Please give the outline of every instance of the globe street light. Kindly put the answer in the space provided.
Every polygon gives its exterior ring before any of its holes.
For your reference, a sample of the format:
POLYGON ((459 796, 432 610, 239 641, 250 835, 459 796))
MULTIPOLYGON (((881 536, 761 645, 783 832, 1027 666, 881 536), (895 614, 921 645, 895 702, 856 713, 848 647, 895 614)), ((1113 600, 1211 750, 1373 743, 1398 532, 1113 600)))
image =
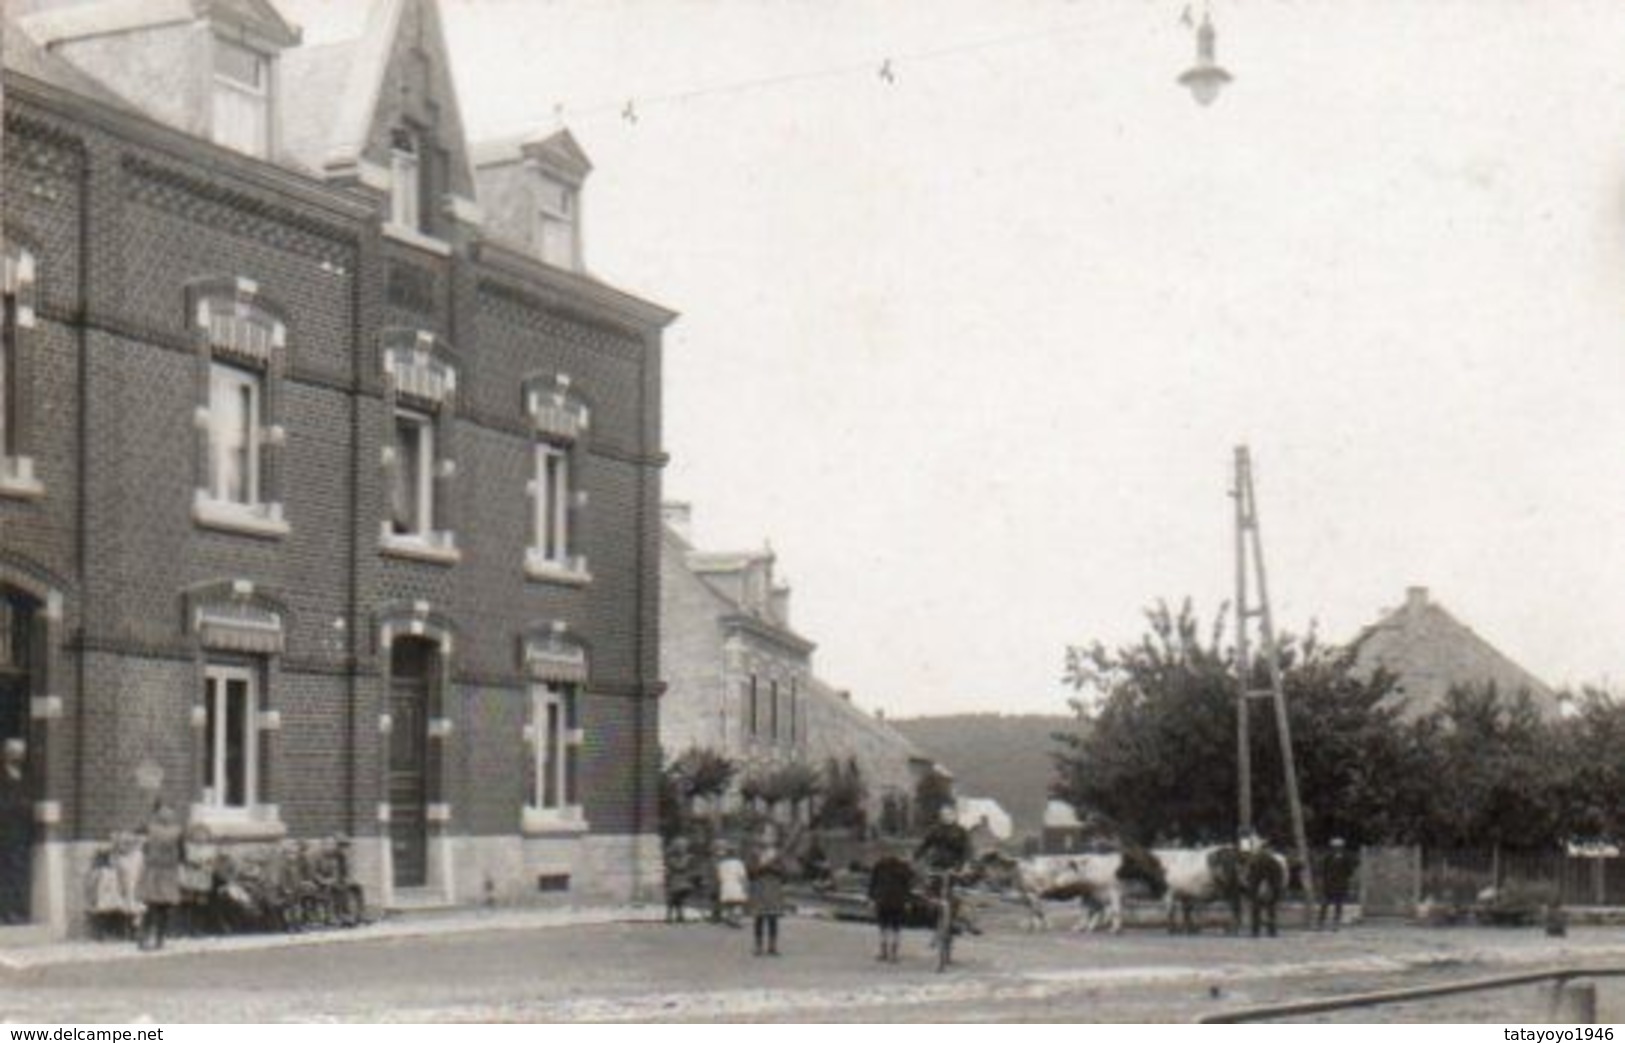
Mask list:
POLYGON ((1203 20, 1197 32, 1197 51, 1196 64, 1178 78, 1178 82, 1190 90, 1195 100, 1204 107, 1216 100, 1223 87, 1232 80, 1231 74, 1217 64, 1215 58, 1215 44, 1216 34, 1208 15, 1204 14, 1203 20))

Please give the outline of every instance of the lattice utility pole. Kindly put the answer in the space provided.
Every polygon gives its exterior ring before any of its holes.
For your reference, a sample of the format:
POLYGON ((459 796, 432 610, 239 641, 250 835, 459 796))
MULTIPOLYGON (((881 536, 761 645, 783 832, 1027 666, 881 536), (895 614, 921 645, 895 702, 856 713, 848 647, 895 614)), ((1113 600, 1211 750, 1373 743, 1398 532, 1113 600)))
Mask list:
POLYGON ((1230 494, 1235 499, 1236 587, 1236 621, 1238 784, 1238 832, 1243 839, 1253 833, 1249 709, 1252 698, 1266 698, 1273 701, 1293 830, 1307 902, 1306 921, 1314 915, 1317 895, 1297 780, 1283 681, 1270 607, 1255 494, 1248 449, 1241 445, 1235 448, 1235 484, 1230 494), (1251 688, 1252 666, 1248 650, 1248 622, 1255 617, 1259 624, 1260 652, 1266 664, 1269 686, 1266 690, 1251 688), (1249 608, 1249 577, 1257 594, 1258 608, 1249 608))

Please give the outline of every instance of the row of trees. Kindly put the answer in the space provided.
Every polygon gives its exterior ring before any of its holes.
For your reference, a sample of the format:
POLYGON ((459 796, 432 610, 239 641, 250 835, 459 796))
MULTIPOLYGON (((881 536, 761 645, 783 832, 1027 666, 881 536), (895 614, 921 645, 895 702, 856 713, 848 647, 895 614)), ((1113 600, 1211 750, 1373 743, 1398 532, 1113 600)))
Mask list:
MULTIPOLYGON (((1409 714, 1389 674, 1356 675, 1350 653, 1320 644, 1311 637, 1282 640, 1279 652, 1306 824, 1313 844, 1341 835, 1353 843, 1405 842, 1538 848, 1576 839, 1625 840, 1625 707, 1600 691, 1587 691, 1571 703, 1573 713, 1555 718, 1542 715, 1527 692, 1503 693, 1491 686, 1454 688, 1438 708, 1409 714)), ((1224 645, 1225 612, 1205 632, 1187 600, 1177 613, 1163 603, 1147 613, 1149 631, 1135 644, 1110 650, 1099 644, 1068 650, 1067 679, 1081 694, 1071 702, 1078 719, 1077 729, 1057 735, 1055 795, 1104 818, 1117 832, 1142 842, 1196 842, 1229 838, 1235 829, 1237 796, 1236 691, 1233 648, 1224 645)), ((1251 717, 1254 817, 1260 831, 1280 843, 1291 835, 1274 715, 1260 702, 1251 717)), ((1267 688, 1266 664, 1259 662, 1251 687, 1267 688)))
POLYGON ((725 796, 735 789, 747 810, 768 816, 781 810, 818 828, 848 828, 861 831, 867 828, 868 786, 855 759, 839 760, 832 757, 821 769, 802 762, 792 762, 761 771, 743 773, 740 764, 714 749, 698 748, 687 750, 665 767, 661 779, 661 817, 663 833, 669 836, 682 833, 695 814, 721 817, 725 796))

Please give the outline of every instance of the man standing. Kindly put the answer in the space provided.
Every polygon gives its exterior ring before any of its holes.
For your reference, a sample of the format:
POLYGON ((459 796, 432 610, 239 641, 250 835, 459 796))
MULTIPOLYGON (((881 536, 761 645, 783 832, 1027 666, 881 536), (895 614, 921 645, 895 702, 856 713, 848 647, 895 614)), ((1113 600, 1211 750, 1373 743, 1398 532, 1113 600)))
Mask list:
POLYGON ((1344 904, 1349 895, 1356 867, 1355 857, 1347 850, 1343 837, 1331 839, 1331 847, 1323 862, 1321 873, 1321 879, 1323 891, 1318 914, 1318 928, 1325 929, 1329 908, 1333 913, 1332 930, 1340 930, 1344 904))
POLYGON ((868 888, 868 897, 874 906, 880 935, 880 950, 876 960, 898 963, 901 932, 904 925, 907 904, 914 882, 914 872, 909 863, 892 851, 887 851, 872 868, 868 888))
POLYGON ((30 876, 32 809, 26 775, 26 744, 21 738, 7 738, 0 746, 0 924, 22 923, 28 920, 30 905, 29 882, 30 876))

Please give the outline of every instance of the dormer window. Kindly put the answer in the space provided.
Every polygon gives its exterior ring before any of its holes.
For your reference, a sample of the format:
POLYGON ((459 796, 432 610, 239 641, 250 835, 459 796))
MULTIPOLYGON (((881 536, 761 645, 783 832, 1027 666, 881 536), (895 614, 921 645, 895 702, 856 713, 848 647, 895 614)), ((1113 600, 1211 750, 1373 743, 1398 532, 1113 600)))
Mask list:
POLYGON ((399 129, 392 134, 390 221, 396 226, 415 232, 423 232, 422 184, 420 150, 417 136, 409 130, 399 129))
POLYGON ((270 151, 271 68, 269 56, 217 37, 214 42, 212 137, 216 143, 253 156, 267 158, 270 151))
POLYGON ((543 261, 556 266, 571 269, 579 268, 577 188, 551 177, 543 176, 540 181, 538 213, 540 251, 543 261))

